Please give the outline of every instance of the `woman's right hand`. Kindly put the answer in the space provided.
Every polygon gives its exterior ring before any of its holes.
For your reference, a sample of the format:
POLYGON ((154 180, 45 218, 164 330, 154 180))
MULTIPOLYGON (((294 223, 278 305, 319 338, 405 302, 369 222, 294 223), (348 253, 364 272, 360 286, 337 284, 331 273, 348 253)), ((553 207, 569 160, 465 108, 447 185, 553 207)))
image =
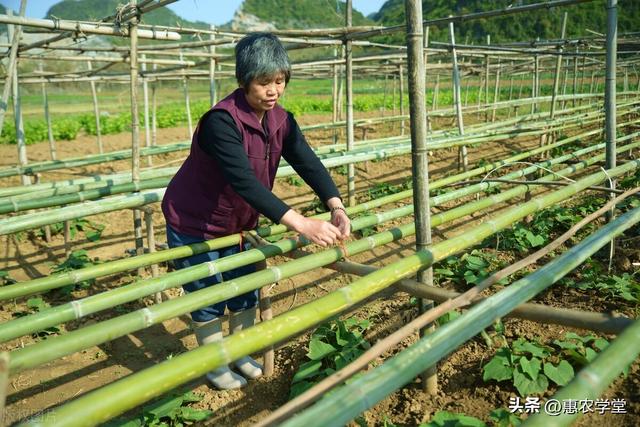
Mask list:
POLYGON ((305 217, 292 210, 288 210, 279 221, 289 228, 301 234, 313 242, 321 246, 326 247, 338 243, 342 238, 342 234, 338 228, 329 222, 321 220, 305 217))

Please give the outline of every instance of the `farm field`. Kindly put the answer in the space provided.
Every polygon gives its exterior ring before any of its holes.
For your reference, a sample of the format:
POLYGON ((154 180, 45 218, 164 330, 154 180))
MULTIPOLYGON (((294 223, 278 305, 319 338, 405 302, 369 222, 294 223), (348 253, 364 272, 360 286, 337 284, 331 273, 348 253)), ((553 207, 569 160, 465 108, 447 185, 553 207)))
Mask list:
POLYGON ((15 12, 0 4, 0 31, 7 36, 0 74, 5 82, 0 111, 0 424, 22 426, 55 426, 460 427, 636 426, 640 424, 640 78, 638 71, 638 10, 614 0, 559 0, 507 4, 471 1, 459 3, 388 0, 367 17, 349 1, 326 5, 305 0, 242 1, 227 24, 189 20, 166 6, 179 0, 58 1, 42 20, 32 18, 24 0, 15 12), (256 310, 244 301, 240 312, 200 322, 195 312, 249 293, 259 294, 256 310), (194 131, 213 104, 231 113, 231 122, 213 114, 205 127, 217 135, 192 147, 194 131), (310 146, 339 189, 341 199, 282 111, 271 111, 277 103, 294 115, 310 146), (188 286, 213 277, 225 277, 221 283, 191 291, 188 286), (176 215, 167 229, 160 204, 176 215), (187 157, 193 168, 171 181, 187 157), (267 204, 287 214, 275 224, 267 204), (267 192, 275 175, 273 194, 296 212, 290 212, 267 192), (233 144, 233 121, 243 147, 233 144), (245 227, 254 211, 265 213, 245 227), (217 237, 200 242, 198 233, 217 237))

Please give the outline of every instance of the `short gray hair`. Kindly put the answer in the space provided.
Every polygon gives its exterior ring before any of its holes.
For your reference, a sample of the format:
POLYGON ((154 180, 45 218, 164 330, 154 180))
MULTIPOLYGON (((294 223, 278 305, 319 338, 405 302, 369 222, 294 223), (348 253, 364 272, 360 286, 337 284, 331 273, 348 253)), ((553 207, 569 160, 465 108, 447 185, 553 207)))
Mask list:
POLYGON ((237 44, 235 48, 236 64, 236 76, 238 83, 242 86, 247 86, 253 79, 264 77, 272 77, 279 73, 283 73, 285 78, 285 82, 288 83, 291 75, 291 66, 288 55, 279 39, 274 35, 270 33, 259 32, 257 33, 251 33, 242 38, 237 44))

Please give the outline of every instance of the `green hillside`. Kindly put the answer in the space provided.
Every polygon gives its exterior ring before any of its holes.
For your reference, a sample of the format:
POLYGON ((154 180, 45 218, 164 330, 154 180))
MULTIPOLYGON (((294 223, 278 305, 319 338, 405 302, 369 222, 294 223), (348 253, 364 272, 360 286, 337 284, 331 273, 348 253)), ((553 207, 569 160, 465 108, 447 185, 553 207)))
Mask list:
MULTIPOLYGON (((563 12, 568 11, 567 38, 593 35, 585 29, 593 30, 602 33, 606 32, 606 17, 605 2, 600 0, 589 3, 560 8, 546 9, 507 16, 507 17, 476 20, 456 26, 456 41, 460 43, 473 43, 477 44, 486 42, 486 34, 491 34, 491 42, 524 41, 559 38, 563 12)), ((422 1, 424 19, 433 19, 462 14, 505 8, 511 4, 516 5, 535 3, 539 1, 506 0, 502 1, 494 0, 432 0, 422 1)), ((640 8, 636 0, 618 2, 618 33, 636 31, 640 26, 640 8)), ((372 18, 381 25, 396 25, 404 22, 404 0, 388 0, 372 18)), ((448 27, 430 28, 430 39, 437 41, 448 41, 448 27)), ((397 41, 403 35, 399 33, 391 38, 397 41)))
MULTIPOLYGON (((46 18, 50 18, 55 17, 63 19, 76 20, 98 20, 104 17, 112 15, 115 11, 117 7, 125 3, 121 0, 63 0, 51 7, 47 13, 46 18)), ((150 25, 173 26, 182 26, 192 28, 209 28, 208 24, 199 21, 193 22, 181 18, 168 8, 164 7, 143 15, 142 23, 150 25)))
MULTIPOLYGON (((273 23, 278 29, 301 28, 328 28, 344 26, 345 22, 345 2, 332 0, 244 0, 242 8, 244 12, 257 16, 263 21, 273 23)), ((359 12, 354 9, 352 20, 354 26, 369 25, 375 24, 359 12)))

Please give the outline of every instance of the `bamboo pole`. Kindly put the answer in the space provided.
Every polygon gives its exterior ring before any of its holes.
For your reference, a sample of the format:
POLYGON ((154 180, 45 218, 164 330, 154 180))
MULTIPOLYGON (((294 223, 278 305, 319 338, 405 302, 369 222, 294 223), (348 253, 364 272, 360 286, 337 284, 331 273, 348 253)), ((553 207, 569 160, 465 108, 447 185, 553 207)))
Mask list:
POLYGON ((9 364, 10 356, 9 352, 3 351, 0 354, 0 413, 2 413, 4 419, 6 410, 5 407, 6 401, 6 397, 8 393, 9 379, 9 364))
MULTIPOLYGON (((354 145, 354 123, 353 100, 353 62, 352 41, 345 38, 344 43, 346 71, 346 100, 347 115, 346 119, 347 123, 346 129, 347 143, 347 151, 352 150, 354 145)), ((356 202, 355 187, 355 168, 353 164, 349 164, 347 180, 348 186, 348 206, 355 206, 356 202)), ((345 21, 345 25, 348 29, 352 24, 352 0, 346 0, 345 21)))
POLYGON ((577 94, 577 89, 578 69, 578 65, 579 55, 578 57, 579 50, 577 46, 576 48, 574 61, 573 74, 573 93, 574 97, 573 102, 572 105, 575 109, 576 106, 577 98, 574 98, 577 94))
MULTIPOLYGON (((46 86, 46 82, 43 82, 41 86, 43 100, 43 104, 45 119, 47 126, 47 133, 49 144, 51 160, 56 162, 57 156, 55 142, 53 133, 48 100, 48 95, 46 86)), ((43 64, 40 62, 39 67, 40 72, 44 71, 43 70, 43 64)))
MULTIPOLYGON (((26 146, 26 140, 24 130, 24 125, 21 106, 20 88, 18 82, 18 59, 16 56, 12 77, 12 83, 11 87, 12 91, 13 108, 16 138, 19 165, 23 168, 27 165, 28 162, 26 146)), ((30 185, 31 183, 30 177, 22 173, 21 178, 22 185, 30 185)), ((18 37, 20 37, 20 28, 12 30, 18 37)), ((22 0, 25 4, 27 0, 22 0)))
MULTIPOLYGON (((399 93, 400 111, 400 115, 403 116, 405 115, 404 98, 404 72, 402 63, 398 64, 399 86, 399 93)), ((405 134, 405 121, 401 119, 401 135, 404 136, 405 134)))
MULTIPOLYGON (((436 75, 436 79, 434 87, 432 102, 432 111, 436 110, 438 108, 439 94, 440 79, 440 75, 438 72, 436 75)), ((439 59, 438 64, 439 66, 441 62, 439 59)))
POLYGON ((539 57, 536 53, 534 56, 534 64, 533 83, 532 92, 533 90, 532 98, 537 101, 532 104, 532 108, 531 113, 535 113, 539 112, 539 106, 537 100, 540 95, 540 86, 539 88, 540 81, 539 76, 540 70, 539 61, 539 57))
MULTIPOLYGON (((416 227, 416 250, 421 251, 431 244, 431 230, 429 188, 428 153, 427 146, 427 114, 425 106, 425 72, 423 52, 422 13, 422 4, 420 0, 405 0, 405 11, 407 22, 407 56, 409 79, 410 118, 412 149, 412 168, 414 212, 416 227)), ((437 393, 438 385, 436 371, 432 369, 421 373, 423 389, 431 395, 437 393)), ((431 268, 427 268, 416 271, 418 280, 428 286, 433 284, 433 273, 431 268)), ((434 305, 432 300, 420 300, 420 309, 423 313, 434 305)), ((434 330, 434 324, 421 330, 421 334, 428 334, 434 330)))
MULTIPOLYGON (((157 83, 158 82, 154 81, 151 86, 151 145, 152 147, 157 145, 157 83)), ((153 65, 153 70, 156 71, 156 65, 153 65)))
MULTIPOLYGON (((132 147, 131 151, 132 165, 132 183, 137 186, 140 179, 140 153, 139 130, 138 101, 137 97, 138 89, 138 64, 137 60, 138 54, 138 31, 137 27, 138 21, 135 16, 129 23, 128 29, 130 41, 130 72, 131 116, 131 129, 132 147)), ((142 216, 140 210, 133 208, 133 221, 135 245, 136 254, 141 256, 144 252, 144 248, 142 228, 142 216)), ((131 0, 131 4, 134 8, 136 5, 136 0, 131 0)), ((143 270, 139 270, 140 275, 143 270)))
MULTIPOLYGON (((484 98, 487 105, 489 104, 489 87, 490 65, 490 59, 488 53, 485 57, 485 89, 484 98)), ((490 34, 487 34, 486 39, 486 43, 488 47, 491 43, 490 34)), ((487 109, 485 112, 485 121, 488 122, 489 120, 489 114, 487 109)))
MULTIPOLYGON (((622 232, 640 220, 640 207, 624 215, 627 222, 619 221, 607 225, 543 267, 478 304, 455 320, 446 324, 433 334, 425 337, 389 360, 336 391, 309 409, 301 413, 282 425, 283 427, 304 426, 338 426, 342 425, 369 408, 403 385, 408 383, 419 370, 431 366, 492 323, 495 319, 506 315, 520 303, 529 299, 561 278, 607 243, 612 237, 622 232)), ((538 425, 553 425, 552 417, 550 417, 538 425)))
POLYGON ((606 154, 606 168, 609 169, 616 167, 616 67, 617 45, 617 0, 607 0, 606 6, 607 14, 607 24, 606 45, 607 49, 606 64, 605 95, 605 138, 607 143, 606 154))
MULTIPOLYGON (((143 110, 145 134, 145 145, 147 148, 151 147, 151 131, 150 126, 149 103, 149 89, 148 78, 144 75, 147 67, 145 63, 141 63, 143 90, 143 110)), ((147 160, 147 166, 150 167, 153 165, 152 156, 146 156, 147 160)), ((142 58, 146 60, 146 55, 142 53, 142 58)), ((146 216, 146 209, 145 214, 146 216)))
MULTIPOLYGON (((215 56, 216 52, 216 48, 214 44, 209 46, 209 52, 211 55, 209 62, 209 83, 210 103, 211 107, 217 103, 216 83, 215 78, 216 59, 215 56)), ((215 33, 213 33, 215 30, 215 26, 210 25, 210 29, 212 32, 209 36, 210 40, 215 41, 215 33)))
MULTIPOLYGON (((338 90, 338 83, 340 79, 339 72, 339 64, 334 64, 332 67, 333 78, 332 91, 332 125, 334 126, 333 131, 333 143, 336 144, 338 143, 338 130, 335 126, 338 120, 339 101, 338 90)), ((333 53, 334 57, 338 60, 338 48, 334 46, 333 53)), ((383 109, 385 103, 384 96, 386 96, 386 74, 385 76, 385 83, 383 99, 383 109)))
MULTIPOLYGON (((103 147, 101 135, 100 115, 95 81, 91 80, 90 84, 92 96, 95 121, 96 129, 96 134, 98 150, 100 154, 103 154, 103 147)), ((92 69, 92 65, 91 61, 87 61, 87 66, 90 73, 92 69)))
POLYGON ((188 86, 188 81, 186 77, 183 77, 182 80, 183 91, 185 100, 185 109, 187 117, 188 131, 188 139, 193 135, 193 127, 191 111, 190 106, 190 98, 188 86))
MULTIPOLYGON (((52 20, 10 16, 0 14, 0 23, 11 24, 39 28, 44 28, 56 31, 70 31, 74 33, 87 34, 108 35, 122 37, 131 37, 130 31, 126 27, 95 22, 93 23, 85 23, 78 21, 73 21, 57 19, 52 20)), ((138 37, 146 39, 167 40, 180 40, 180 35, 176 32, 161 30, 139 30, 138 37)))
MULTIPOLYGON (((460 136, 464 135, 464 126, 460 96, 461 92, 460 81, 455 43, 454 25, 452 21, 449 25, 449 34, 452 47, 453 75, 453 91, 458 131, 460 136)), ((459 146, 458 157, 458 170, 462 169, 462 170, 467 171, 468 167, 468 161, 466 144, 460 147, 459 146)))
MULTIPOLYGON (((153 221, 153 209, 148 207, 144 209, 144 219, 146 227, 147 238, 148 252, 149 255, 154 255, 156 251, 156 246, 154 230, 153 221)), ((159 271, 157 262, 150 265, 153 278, 159 277, 159 271)), ((155 303, 158 304, 163 302, 163 296, 161 292, 155 292, 155 303)))
MULTIPOLYGON (((13 76, 17 71, 17 56, 22 29, 21 25, 14 29, 14 25, 7 25, 7 37, 11 42, 8 60, 8 66, 6 70, 5 84, 3 89, 2 98, 0 102, 0 135, 2 134, 4 119, 8 106, 9 95, 12 93, 13 81, 14 80, 13 76)), ((26 0, 21 0, 20 7, 20 16, 24 16, 26 8, 26 0)), ((12 9, 8 9, 9 16, 12 16, 13 13, 12 9)))
MULTIPOLYGON (((530 213, 566 199, 587 187, 605 179, 605 173, 595 173, 560 190, 542 196, 507 211, 462 236, 447 240, 387 266, 332 293, 266 322, 262 322, 237 334, 232 335, 221 341, 202 346, 122 379, 57 408, 54 425, 75 425, 79 423, 97 423, 113 417, 177 386, 196 378, 217 367, 281 341, 349 308, 355 304, 385 289, 401 278, 408 277, 420 269, 474 244, 530 213)), ((509 297, 499 299, 501 304, 482 303, 470 310, 483 316, 483 323, 474 318, 472 325, 457 319, 422 340, 433 341, 435 337, 443 338, 446 344, 454 345, 452 337, 464 342, 499 316, 507 313, 526 297, 514 293, 522 289, 533 296, 546 284, 544 276, 540 281, 530 281, 531 275, 522 280, 525 286, 510 286, 500 293, 509 297), (465 323, 461 333, 452 333, 450 324, 458 328, 465 323)), ((432 351, 419 353, 436 357, 426 363, 405 363, 402 368, 393 367, 392 383, 377 385, 377 391, 367 393, 366 404, 370 404, 389 389, 397 388, 395 381, 401 376, 409 382, 423 367, 430 366, 451 350, 437 355, 432 351)), ((221 291, 230 285, 220 284, 159 305, 148 307, 134 317, 129 315, 121 316, 127 326, 134 322, 158 321, 156 314, 152 314, 156 307, 174 305, 191 298, 204 296, 215 293, 227 300, 228 295, 221 291)), ((250 284, 246 277, 234 283, 235 292, 242 293, 261 285, 257 283, 250 284)), ((610 171, 614 175, 628 172, 640 166, 640 161, 633 161, 610 171)), ((13 352, 11 369, 19 370, 26 366, 18 356, 25 348, 13 352)), ((321 253, 334 260, 344 255, 339 248, 321 253)), ((342 422, 335 411, 328 411, 329 422, 345 424, 351 417, 342 422)), ((267 268, 263 281, 276 280, 276 273, 267 268)), ((615 227, 630 227, 629 221, 617 221, 615 227)), ((363 394, 355 393, 356 399, 346 399, 343 403, 358 401, 363 394)), ((37 345, 61 340, 62 336, 41 342, 37 345)), ((611 231, 607 228, 605 242, 610 238, 611 231)), ((278 273, 284 274, 283 265, 278 267, 278 273)), ((50 354, 40 351, 37 356, 49 356, 50 354)), ((42 420, 37 419, 29 420, 34 425, 42 420)), ((352 383, 360 387, 362 382, 358 380, 352 383)), ((95 324, 83 329, 97 329, 95 324)), ((285 264, 292 266, 298 259, 285 264)), ((593 241, 586 248, 594 247, 593 241)), ((165 315, 172 315, 167 308, 165 315)), ((569 259, 577 259, 574 253, 569 259)), ((190 308, 184 304, 182 310, 190 308)), ((636 213, 640 218, 640 208, 636 213)))
POLYGON ((497 107, 499 99, 500 83, 500 60, 499 58, 496 70, 495 84, 494 91, 493 104, 491 116, 491 122, 495 122, 496 112, 497 107))
MULTIPOLYGON (((563 50, 562 45, 558 45, 558 53, 556 61, 556 66, 554 78, 554 83, 553 88, 551 105, 550 110, 550 118, 553 119, 555 115, 556 107, 556 100, 558 92, 562 60, 562 54, 563 50)), ((563 16, 561 31, 561 39, 565 39, 567 19, 568 14, 566 11, 563 16)))

